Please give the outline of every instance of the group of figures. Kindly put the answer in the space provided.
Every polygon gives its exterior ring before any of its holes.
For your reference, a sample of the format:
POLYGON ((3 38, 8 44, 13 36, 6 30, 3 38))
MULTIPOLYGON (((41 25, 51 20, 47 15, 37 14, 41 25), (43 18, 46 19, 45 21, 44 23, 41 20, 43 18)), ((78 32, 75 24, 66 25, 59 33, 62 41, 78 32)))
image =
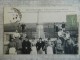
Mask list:
POLYGON ((54 43, 54 54, 78 54, 78 36, 77 31, 76 29, 74 34, 74 31, 68 30, 66 30, 65 25, 66 24, 62 24, 60 28, 57 26, 56 25, 57 38, 57 39, 54 43), (72 33, 71 34, 71 32, 72 32, 72 33))
MULTIPOLYGON (((28 39, 28 38, 25 33, 25 36, 24 34, 25 37, 19 37, 19 34, 16 35, 15 40, 13 37, 10 41, 9 44, 8 48, 9 46, 9 52, 8 50, 9 54, 78 54, 78 45, 75 40, 74 42, 72 39, 72 38, 69 37, 69 32, 66 32, 66 38, 64 39, 63 37, 59 36, 59 37, 54 40, 56 41, 52 41, 49 39, 45 40, 41 38, 40 38, 36 40, 37 39, 31 39, 33 40, 28 39)), ((59 31, 58 33, 60 33, 59 31)))
POLYGON ((78 46, 77 42, 79 42, 75 39, 77 38, 70 37, 70 35, 69 31, 63 32, 65 31, 61 30, 59 31, 58 32, 58 37, 54 44, 54 54, 77 54, 78 52, 78 46))
MULTIPOLYGON (((9 50, 8 48, 8 54, 78 54, 78 42, 77 38, 71 36, 71 35, 70 31, 66 31, 64 26, 60 29, 59 30, 58 26, 56 26, 56 30, 57 36, 55 39, 54 37, 52 41, 52 38, 46 38, 44 39, 40 37, 39 39, 34 39, 36 38, 32 39, 28 38, 27 34, 25 33, 27 32, 24 32, 25 27, 22 27, 22 33, 18 33, 17 29, 16 32, 17 33, 12 34, 11 38, 10 36, 10 41, 8 46, 9 50)), ((26 25, 21 25, 24 26, 26 25)))

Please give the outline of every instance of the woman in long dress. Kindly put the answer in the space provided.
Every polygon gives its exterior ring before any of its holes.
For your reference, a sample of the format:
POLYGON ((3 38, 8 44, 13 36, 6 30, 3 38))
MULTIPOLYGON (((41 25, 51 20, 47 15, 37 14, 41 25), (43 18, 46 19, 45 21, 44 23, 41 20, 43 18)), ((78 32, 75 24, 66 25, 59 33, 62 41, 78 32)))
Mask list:
POLYGON ((13 38, 12 40, 11 38, 11 42, 9 44, 9 54, 17 54, 16 49, 16 43, 13 38))
POLYGON ((34 45, 36 45, 36 41, 34 40, 32 40, 31 44, 32 42, 32 49, 31 54, 33 55, 37 54, 36 46, 34 45))
POLYGON ((52 46, 50 41, 47 43, 49 43, 47 49, 47 54, 53 54, 53 51, 52 46))

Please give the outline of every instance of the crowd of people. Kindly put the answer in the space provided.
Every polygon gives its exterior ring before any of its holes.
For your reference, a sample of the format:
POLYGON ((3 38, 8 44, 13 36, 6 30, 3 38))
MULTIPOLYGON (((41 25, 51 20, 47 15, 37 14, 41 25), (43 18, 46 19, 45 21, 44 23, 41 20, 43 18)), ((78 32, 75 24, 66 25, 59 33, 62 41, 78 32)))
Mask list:
POLYGON ((65 31, 65 29, 63 26, 62 29, 58 29, 56 30, 57 34, 57 36, 55 40, 51 40, 51 38, 44 39, 40 37, 39 39, 34 39, 36 38, 32 39, 28 38, 27 34, 23 32, 24 30, 24 28, 21 29, 23 29, 21 34, 17 32, 19 31, 16 30, 16 34, 15 32, 10 39, 10 41, 8 47, 9 48, 8 53, 11 54, 78 54, 78 43, 77 38, 71 37, 71 35, 70 31, 65 31))
POLYGON ((71 36, 71 31, 67 31, 67 30, 65 30, 65 24, 62 24, 60 28, 58 26, 56 26, 57 27, 56 31, 57 31, 57 34, 58 36, 57 37, 58 37, 57 40, 55 41, 55 46, 54 46, 54 54, 78 54, 78 39, 77 38, 78 38, 77 33, 73 34, 73 36, 71 36), (55 50, 56 49, 56 50, 55 50), (56 52, 55 52, 56 51, 56 52))
POLYGON ((9 54, 77 54, 78 52, 78 44, 76 44, 68 34, 70 33, 68 32, 66 32, 66 35, 65 40, 61 35, 53 41, 46 39, 48 40, 45 40, 41 38, 40 38, 36 40, 37 39, 31 39, 33 40, 29 39, 26 35, 23 39, 23 37, 20 37, 18 36, 14 38, 16 39, 12 38, 11 39, 9 43, 9 54))

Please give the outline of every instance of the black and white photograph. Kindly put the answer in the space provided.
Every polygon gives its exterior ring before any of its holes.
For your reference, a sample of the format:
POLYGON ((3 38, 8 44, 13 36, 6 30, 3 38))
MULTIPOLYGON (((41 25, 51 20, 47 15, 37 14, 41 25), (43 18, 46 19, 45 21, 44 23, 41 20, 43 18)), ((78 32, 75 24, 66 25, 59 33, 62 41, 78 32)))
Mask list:
POLYGON ((3 37, 4 39, 3 44, 4 42, 3 46, 4 54, 14 55, 25 54, 35 55, 40 54, 48 54, 46 55, 51 54, 51 55, 58 54, 78 54, 79 47, 78 44, 78 34, 79 36, 78 32, 79 24, 77 21, 77 13, 74 9, 74 11, 70 11, 70 10, 57 7, 58 8, 35 8, 19 7, 5 7, 4 10, 4 37, 3 37))

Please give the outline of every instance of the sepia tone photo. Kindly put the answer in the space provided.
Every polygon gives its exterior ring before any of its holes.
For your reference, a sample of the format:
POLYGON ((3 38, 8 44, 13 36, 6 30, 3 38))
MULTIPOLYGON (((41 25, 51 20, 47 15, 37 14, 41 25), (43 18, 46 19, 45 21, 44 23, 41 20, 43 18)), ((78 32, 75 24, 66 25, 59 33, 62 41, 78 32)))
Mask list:
POLYGON ((77 21, 77 13, 74 11, 71 12, 71 11, 64 9, 66 10, 62 9, 50 8, 51 9, 45 8, 29 8, 21 7, 23 8, 17 7, 6 7, 8 8, 4 8, 4 39, 3 43, 4 42, 3 46, 4 54, 12 54, 16 55, 21 54, 28 54, 32 55, 43 54, 53 54, 51 55, 56 54, 78 54, 79 47, 78 46, 78 31, 79 25, 77 21))

